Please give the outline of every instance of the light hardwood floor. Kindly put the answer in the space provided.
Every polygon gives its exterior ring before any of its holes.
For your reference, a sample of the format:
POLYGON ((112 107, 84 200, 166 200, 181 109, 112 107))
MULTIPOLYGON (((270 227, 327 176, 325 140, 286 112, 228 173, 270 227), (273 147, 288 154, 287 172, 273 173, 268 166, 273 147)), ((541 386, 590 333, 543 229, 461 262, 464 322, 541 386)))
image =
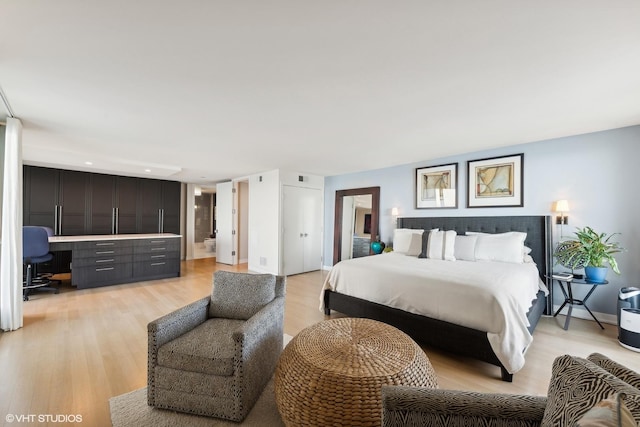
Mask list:
MULTIPOLYGON (((60 294, 37 294, 24 304, 24 327, 17 331, 0 333, 0 413, 6 426, 19 424, 5 422, 7 414, 19 415, 42 414, 81 415, 85 426, 110 426, 108 398, 146 386, 147 340, 146 326, 149 321, 210 293, 213 273, 216 269, 246 272, 246 265, 235 267, 216 264, 214 257, 184 262, 179 278, 77 291, 64 284, 60 294)), ((640 372, 640 354, 622 348, 616 341, 616 327, 608 324, 604 332, 592 321, 573 319, 569 331, 561 329, 562 316, 556 319, 543 316, 534 335, 534 341, 527 354, 527 365, 514 376, 513 384, 499 381, 499 368, 487 364, 454 356, 429 348, 425 350, 437 373, 441 388, 546 395, 553 360, 557 355, 570 354, 585 357, 592 352, 600 352, 640 372)), ((285 316, 285 333, 294 335, 304 328, 326 318, 318 309, 320 291, 326 272, 319 271, 288 277, 285 316)), ((333 313, 331 317, 342 317, 340 313, 333 313)), ((60 423, 49 423, 53 426, 64 425, 60 423)))

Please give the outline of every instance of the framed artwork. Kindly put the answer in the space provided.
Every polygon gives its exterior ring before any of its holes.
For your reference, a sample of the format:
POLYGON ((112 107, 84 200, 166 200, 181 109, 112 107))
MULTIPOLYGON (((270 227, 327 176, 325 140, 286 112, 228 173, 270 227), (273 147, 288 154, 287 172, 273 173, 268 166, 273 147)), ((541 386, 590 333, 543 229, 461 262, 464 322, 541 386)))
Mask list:
POLYGON ((433 166, 416 169, 416 208, 457 208, 457 163, 433 166))
POLYGON ((517 154, 508 156, 490 158, 468 161, 467 175, 468 179, 467 196, 467 208, 484 207, 523 207, 523 154, 517 154))

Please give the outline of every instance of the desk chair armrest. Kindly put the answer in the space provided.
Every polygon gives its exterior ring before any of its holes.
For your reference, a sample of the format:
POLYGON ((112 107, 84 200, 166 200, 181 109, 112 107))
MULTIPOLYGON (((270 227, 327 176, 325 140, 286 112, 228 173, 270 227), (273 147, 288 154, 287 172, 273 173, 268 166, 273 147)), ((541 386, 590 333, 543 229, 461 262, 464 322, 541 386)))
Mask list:
POLYGON ((547 397, 504 394, 495 394, 398 386, 382 386, 383 412, 383 426, 396 426, 408 421, 412 425, 447 426, 458 426, 483 425, 489 421, 496 426, 539 426, 543 417, 547 401, 547 397))

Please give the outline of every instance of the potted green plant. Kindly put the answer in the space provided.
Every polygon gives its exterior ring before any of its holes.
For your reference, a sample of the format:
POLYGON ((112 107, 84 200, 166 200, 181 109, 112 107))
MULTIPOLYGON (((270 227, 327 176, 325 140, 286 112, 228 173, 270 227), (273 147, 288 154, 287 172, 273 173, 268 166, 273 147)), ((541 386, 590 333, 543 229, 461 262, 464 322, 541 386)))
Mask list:
POLYGON ((576 239, 561 242, 556 249, 555 255, 559 263, 571 269, 580 268, 584 267, 586 279, 595 282, 604 282, 608 269, 606 265, 607 263, 616 274, 620 273, 614 254, 621 252, 623 249, 618 242, 612 241, 612 238, 619 233, 608 234, 595 232, 591 227, 577 228, 575 233, 576 239))

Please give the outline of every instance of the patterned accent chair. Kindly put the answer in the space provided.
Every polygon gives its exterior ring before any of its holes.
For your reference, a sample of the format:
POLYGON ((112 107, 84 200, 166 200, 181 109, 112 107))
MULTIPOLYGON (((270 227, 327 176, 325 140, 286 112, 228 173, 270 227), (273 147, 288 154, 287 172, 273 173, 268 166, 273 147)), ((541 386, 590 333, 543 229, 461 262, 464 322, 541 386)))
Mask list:
POLYGON ((213 294, 189 304, 148 324, 148 405, 164 409, 226 419, 238 422, 243 420, 249 412, 272 376, 283 347, 283 332, 284 300, 286 281, 285 277, 266 274, 251 274, 219 271, 214 274, 213 294))
POLYGON ((610 425, 606 424, 586 424, 585 419, 601 414, 602 402, 614 395, 623 405, 625 412, 618 407, 619 412, 609 416, 636 420, 629 425, 640 423, 640 375, 598 353, 593 353, 586 359, 566 355, 558 357, 554 362, 547 397, 504 394, 492 394, 462 391, 394 386, 382 386, 383 410, 383 426, 489 426, 493 427, 512 426, 551 426, 610 425))

